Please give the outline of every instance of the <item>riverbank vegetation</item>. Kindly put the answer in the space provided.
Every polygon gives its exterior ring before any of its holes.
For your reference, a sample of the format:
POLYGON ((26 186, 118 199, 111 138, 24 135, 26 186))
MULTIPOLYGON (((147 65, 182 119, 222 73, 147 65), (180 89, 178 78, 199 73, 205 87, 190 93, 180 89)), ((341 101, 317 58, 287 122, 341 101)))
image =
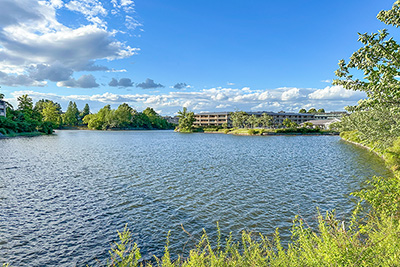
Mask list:
POLYGON ((178 111, 179 123, 175 130, 176 131, 184 133, 189 133, 197 131, 198 130, 193 127, 193 124, 195 120, 194 114, 193 112, 189 112, 186 107, 182 107, 184 108, 180 111, 178 111))
MULTIPOLYGON (((352 217, 342 221, 337 219, 333 213, 318 216, 319 229, 312 229, 298 216, 294 221, 291 241, 285 248, 280 242, 278 229, 272 241, 262 235, 254 235, 248 232, 243 232, 241 242, 234 241, 229 236, 222 245, 220 236, 212 243, 205 233, 200 239, 197 246, 184 256, 178 256, 172 262, 168 247, 168 241, 163 258, 156 258, 155 263, 140 262, 140 251, 136 244, 132 243, 130 232, 126 230, 120 234, 120 241, 112 247, 109 266, 134 266, 138 265, 157 266, 400 266, 400 83, 397 79, 400 75, 400 46, 394 39, 390 38, 387 30, 383 30, 378 33, 370 34, 360 34, 359 40, 363 46, 353 54, 348 63, 341 59, 337 73, 338 79, 333 83, 351 90, 365 91, 368 98, 359 102, 357 106, 347 108, 351 115, 343 118, 342 122, 336 125, 342 132, 341 135, 343 139, 362 144, 382 156, 393 171, 393 177, 373 177, 365 188, 351 194, 359 199, 352 217)), ((391 10, 378 13, 378 19, 389 25, 400 27, 400 1, 396 1, 391 10)))
POLYGON ((141 112, 139 112, 134 109, 127 104, 123 103, 116 109, 111 109, 111 105, 107 105, 102 108, 96 113, 92 114, 88 114, 83 117, 82 122, 90 129, 97 130, 120 129, 172 129, 173 125, 168 122, 150 107, 147 108, 141 112))
MULTIPOLYGON (((24 136, 34 136, 42 134, 51 134, 56 126, 48 119, 46 111, 38 110, 36 106, 34 107, 32 99, 27 95, 23 95, 18 98, 18 108, 16 109, 10 104, 6 102, 6 117, 0 116, 0 134, 7 137, 24 136)), ((4 95, 0 93, 0 99, 3 99, 4 95)))

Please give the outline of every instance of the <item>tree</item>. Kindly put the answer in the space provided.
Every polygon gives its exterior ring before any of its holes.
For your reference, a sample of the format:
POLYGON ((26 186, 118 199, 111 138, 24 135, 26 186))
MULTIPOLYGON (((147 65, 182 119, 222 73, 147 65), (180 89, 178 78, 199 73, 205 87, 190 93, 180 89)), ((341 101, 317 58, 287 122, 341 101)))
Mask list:
POLYGON ((312 109, 309 109, 307 113, 317 113, 317 110, 314 108, 310 108, 312 109))
POLYGON ((259 125, 259 118, 253 114, 254 115, 248 116, 246 121, 247 123, 250 127, 250 128, 254 128, 257 127, 258 123, 259 125))
MULTIPOLYGON (((368 99, 360 100, 357 106, 345 107, 348 111, 353 112, 349 117, 343 117, 340 126, 341 130, 356 130, 361 141, 366 141, 372 143, 381 148, 389 147, 400 135, 400 83, 398 79, 400 75, 400 46, 393 37, 390 37, 387 28, 376 33, 368 34, 369 33, 359 34, 358 40, 363 46, 354 52, 347 63, 343 59, 339 61, 339 67, 335 73, 338 78, 332 84, 342 86, 346 89, 365 92, 368 99)), ((387 25, 400 26, 400 1, 396 1, 391 10, 383 11, 379 12, 377 18, 387 25)))
POLYGON ((298 124, 294 122, 288 118, 287 118, 281 123, 287 128, 295 128, 299 125, 298 124))
POLYGON ((237 111, 230 114, 230 115, 232 122, 233 127, 244 128, 248 117, 248 115, 246 112, 242 111, 237 111))
POLYGON ((307 111, 303 108, 299 110, 299 113, 307 113, 307 111))
POLYGON ((192 112, 188 112, 186 107, 183 107, 182 111, 178 111, 179 123, 178 127, 180 132, 192 132, 193 130, 193 124, 195 120, 194 113, 192 112))
POLYGON ((55 105, 56 108, 59 114, 63 113, 61 112, 62 109, 60 104, 52 101, 53 100, 44 99, 38 100, 35 104, 34 110, 40 112, 41 114, 46 104, 50 102, 55 105))
POLYGON ((41 114, 42 114, 44 123, 45 122, 49 122, 53 124, 53 127, 51 128, 55 128, 60 126, 62 121, 61 116, 59 110, 59 105, 56 105, 58 104, 51 101, 47 101, 49 102, 44 102, 44 103, 41 114))
POLYGON ((18 104, 18 110, 23 111, 21 112, 26 112, 31 113, 31 112, 33 109, 33 103, 32 98, 31 98, 26 94, 18 97, 17 99, 19 103, 18 104))
POLYGON ((78 123, 79 115, 79 111, 75 102, 70 101, 66 112, 63 115, 63 122, 65 125, 72 126, 76 126, 78 123))
POLYGON ((133 108, 128 105, 129 104, 123 103, 115 110, 114 117, 117 123, 117 127, 123 128, 128 127, 131 125, 132 121, 133 108))
POLYGON ((269 127, 271 127, 273 124, 273 117, 268 115, 267 113, 263 113, 260 118, 260 123, 264 128, 269 127))
POLYGON ((83 109, 80 113, 79 116, 79 120, 82 121, 85 116, 90 114, 90 109, 88 104, 86 103, 83 109))
POLYGON ((325 113, 325 111, 322 107, 321 109, 318 109, 317 113, 325 113))

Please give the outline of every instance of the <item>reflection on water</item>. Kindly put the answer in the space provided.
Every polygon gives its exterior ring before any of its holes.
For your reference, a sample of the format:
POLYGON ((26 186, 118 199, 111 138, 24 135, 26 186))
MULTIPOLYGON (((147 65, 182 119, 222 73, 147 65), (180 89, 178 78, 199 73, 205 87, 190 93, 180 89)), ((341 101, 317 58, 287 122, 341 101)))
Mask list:
POLYGON ((344 218, 351 210, 354 205, 348 194, 358 189, 366 178, 375 175, 389 175, 381 159, 369 152, 331 136, 269 136, 265 137, 200 134, 180 134, 169 131, 135 131, 113 132, 81 131, 58 131, 56 135, 31 138, 3 139, 0 143, 0 262, 6 261, 15 266, 47 266, 51 265, 66 266, 93 264, 98 260, 103 261, 107 258, 110 245, 116 238, 117 230, 121 231, 127 223, 144 257, 148 259, 153 252, 160 257, 163 251, 167 234, 171 229, 171 253, 181 253, 185 243, 193 241, 181 230, 181 223, 195 238, 200 235, 203 228, 212 236, 216 233, 216 221, 220 224, 222 235, 228 235, 230 231, 237 237, 241 230, 250 230, 271 236, 278 226, 283 240, 288 241, 293 217, 299 213, 310 225, 315 226, 316 206, 323 211, 336 209, 339 217, 344 218))

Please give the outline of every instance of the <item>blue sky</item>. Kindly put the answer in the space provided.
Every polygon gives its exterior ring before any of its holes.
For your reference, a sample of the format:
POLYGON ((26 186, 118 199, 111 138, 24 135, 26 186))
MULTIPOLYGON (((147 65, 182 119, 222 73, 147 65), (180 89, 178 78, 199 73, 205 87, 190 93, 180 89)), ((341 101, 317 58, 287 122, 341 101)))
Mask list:
MULTIPOLYGON (((149 106, 164 115, 173 115, 184 106, 196 112, 245 110, 250 111, 297 111, 301 108, 324 108, 328 110, 343 110, 344 106, 356 104, 365 95, 330 85, 339 59, 348 59, 359 47, 357 32, 373 32, 388 27, 375 18, 380 10, 392 8, 393 0, 349 0, 324 1, 318 0, 254 1, 140 0, 110 0, 106 1, 90 0, 49 0, 45 1, 25 0, 1 0, 0 5, 0 90, 12 104, 19 95, 28 93, 35 101, 45 98, 59 102, 65 110, 69 101, 75 101, 81 109, 86 102, 94 112, 108 103, 115 108, 124 101, 139 110, 149 106)), ((397 31, 389 28, 391 33, 397 31)))

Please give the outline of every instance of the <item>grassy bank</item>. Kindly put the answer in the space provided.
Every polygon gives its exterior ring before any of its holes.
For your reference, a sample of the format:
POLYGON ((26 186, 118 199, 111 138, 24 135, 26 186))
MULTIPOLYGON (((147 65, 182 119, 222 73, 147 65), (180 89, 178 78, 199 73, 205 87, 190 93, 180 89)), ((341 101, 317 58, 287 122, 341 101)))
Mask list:
POLYGON ((47 134, 40 132, 23 132, 21 133, 13 133, 2 135, 0 135, 0 138, 4 138, 21 137, 31 137, 45 135, 47 134))
POLYGON ((337 135, 338 133, 333 131, 327 130, 318 129, 301 127, 302 128, 292 128, 272 129, 250 128, 231 128, 227 129, 219 128, 205 128, 202 130, 206 133, 221 133, 237 135, 294 135, 337 135))

